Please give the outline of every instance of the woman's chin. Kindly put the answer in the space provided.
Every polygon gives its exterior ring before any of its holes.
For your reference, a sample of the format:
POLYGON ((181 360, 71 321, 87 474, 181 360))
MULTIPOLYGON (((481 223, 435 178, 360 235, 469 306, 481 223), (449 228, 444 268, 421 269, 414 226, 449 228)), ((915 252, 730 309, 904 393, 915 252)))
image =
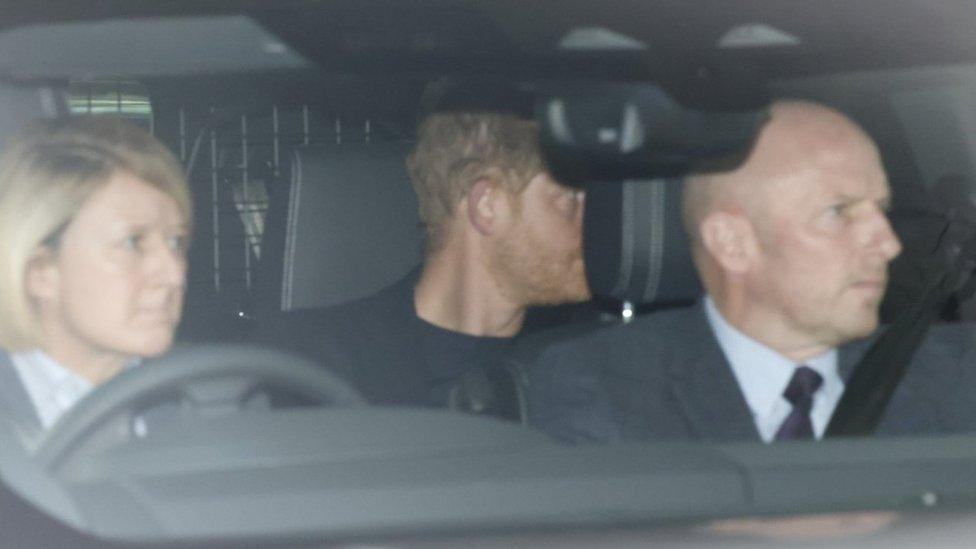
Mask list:
POLYGON ((129 350, 132 355, 144 358, 151 358, 159 356, 170 350, 173 344, 173 334, 161 335, 150 336, 142 339, 132 346, 129 350))

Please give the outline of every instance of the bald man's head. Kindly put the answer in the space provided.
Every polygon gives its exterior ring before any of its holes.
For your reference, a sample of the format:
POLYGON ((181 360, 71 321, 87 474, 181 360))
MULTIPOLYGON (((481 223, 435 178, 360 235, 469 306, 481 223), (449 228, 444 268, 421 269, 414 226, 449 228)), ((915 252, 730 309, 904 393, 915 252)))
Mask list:
POLYGON ((769 122, 763 127, 746 161, 733 172, 690 175, 685 184, 684 220, 692 244, 695 261, 707 290, 723 313, 740 329, 775 348, 808 344, 828 348, 873 330, 877 324, 877 309, 887 281, 887 264, 901 249, 883 213, 889 200, 888 184, 876 145, 859 126, 835 109, 804 101, 780 101, 771 106, 769 122))
MULTIPOLYGON (((810 162, 812 153, 823 154, 824 145, 838 142, 871 140, 861 128, 835 109, 810 102, 791 100, 775 102, 769 109, 770 119, 762 129, 750 153, 743 164, 732 172, 701 173, 688 176, 684 184, 684 200, 683 211, 685 227, 694 247, 700 245, 699 224, 708 213, 718 210, 726 210, 745 214, 754 219, 764 213, 768 194, 775 191, 773 184, 794 174, 810 162)), ((872 141, 871 147, 877 155, 872 141)))

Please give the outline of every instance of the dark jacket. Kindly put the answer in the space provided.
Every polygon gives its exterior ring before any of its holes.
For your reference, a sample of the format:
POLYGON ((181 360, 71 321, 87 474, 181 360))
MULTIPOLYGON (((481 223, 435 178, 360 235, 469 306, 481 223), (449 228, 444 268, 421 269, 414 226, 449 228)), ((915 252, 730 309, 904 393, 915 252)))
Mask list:
MULTIPOLYGON (((556 343, 542 351, 530 369, 528 394, 530 422, 564 441, 674 440, 760 441, 750 410, 701 306, 648 315, 624 326, 599 331, 575 340, 556 343)), ((971 339, 972 325, 936 326, 916 354, 903 381, 897 389, 878 428, 878 435, 932 434, 965 431, 976 426, 975 384, 976 350, 971 339)), ((862 340, 839 348, 838 367, 845 380, 871 342, 862 340)))
POLYGON ((33 447, 43 433, 42 424, 28 393, 15 368, 9 354, 5 351, 0 350, 0 417, 21 439, 29 447, 33 447))
POLYGON ((419 320, 414 310, 413 291, 418 275, 414 273, 371 296, 329 308, 306 309, 285 313, 273 321, 267 343, 313 360, 349 381, 373 404, 390 405, 409 405, 424 401, 429 391, 425 363, 419 344, 421 337, 419 320))

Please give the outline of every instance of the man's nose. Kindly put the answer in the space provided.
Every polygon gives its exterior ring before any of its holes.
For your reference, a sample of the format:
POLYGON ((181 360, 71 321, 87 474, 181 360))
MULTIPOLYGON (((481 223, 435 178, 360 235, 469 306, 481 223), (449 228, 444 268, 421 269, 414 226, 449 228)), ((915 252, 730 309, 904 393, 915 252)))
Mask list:
POLYGON ((899 255, 902 250, 902 244, 893 229, 886 213, 879 209, 876 214, 871 240, 871 247, 878 250, 879 254, 887 261, 890 261, 899 255))

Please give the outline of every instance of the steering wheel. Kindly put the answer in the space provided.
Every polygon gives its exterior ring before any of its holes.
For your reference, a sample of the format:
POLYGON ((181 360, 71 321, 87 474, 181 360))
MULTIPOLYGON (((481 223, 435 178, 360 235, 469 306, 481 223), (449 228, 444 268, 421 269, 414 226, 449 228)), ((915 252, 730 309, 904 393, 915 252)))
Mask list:
POLYGON ((236 344, 209 344, 184 347, 125 371, 98 388, 72 408, 45 434, 34 455, 36 461, 51 471, 76 451, 87 438, 109 428, 111 420, 127 415, 133 418, 137 412, 175 395, 182 404, 194 407, 219 406, 239 409, 244 407, 247 397, 260 388, 273 388, 314 402, 343 407, 360 407, 368 405, 366 400, 349 384, 312 362, 286 353, 256 346, 236 344))

